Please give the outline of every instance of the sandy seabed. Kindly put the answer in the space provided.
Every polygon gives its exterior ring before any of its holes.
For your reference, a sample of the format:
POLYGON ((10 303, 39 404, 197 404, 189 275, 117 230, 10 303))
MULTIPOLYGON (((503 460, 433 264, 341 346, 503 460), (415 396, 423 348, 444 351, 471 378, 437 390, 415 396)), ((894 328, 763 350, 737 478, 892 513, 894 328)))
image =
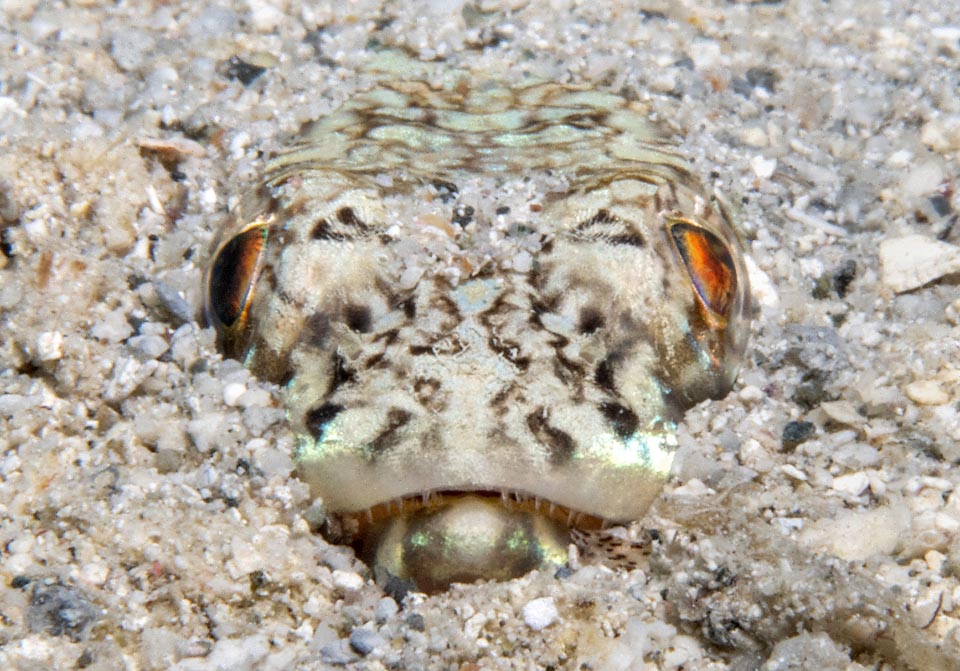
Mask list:
POLYGON ((0 667, 7 669, 484 669, 707 670, 960 669, 960 301, 960 169, 960 4, 905 2, 542 2, 324 3, 32 2, 0 0, 0 667), (383 49, 401 49, 411 61, 411 78, 544 80, 587 85, 644 101, 683 141, 698 174, 730 199, 753 260, 758 315, 739 384, 728 397, 690 410, 681 431, 675 475, 646 519, 613 533, 637 555, 630 570, 582 560, 561 573, 454 589, 435 597, 409 596, 400 605, 377 587, 351 553, 310 533, 310 493, 293 475, 292 436, 283 421, 282 392, 217 354, 212 332, 195 323, 206 250, 225 211, 257 178, 265 158, 305 124, 376 81, 368 66, 383 49))

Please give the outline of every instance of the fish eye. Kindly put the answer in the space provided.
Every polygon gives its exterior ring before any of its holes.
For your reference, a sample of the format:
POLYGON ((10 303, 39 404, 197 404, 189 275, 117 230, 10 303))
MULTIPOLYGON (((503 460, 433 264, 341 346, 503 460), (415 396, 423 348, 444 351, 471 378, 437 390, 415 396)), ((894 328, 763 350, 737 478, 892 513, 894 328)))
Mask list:
POLYGON ((255 284, 261 270, 268 228, 264 225, 254 225, 238 234, 220 247, 216 254, 208 275, 206 297, 206 314, 208 322, 216 328, 225 348, 230 356, 237 356, 236 343, 246 328, 249 308, 253 298, 255 284))
POLYGON ((730 248, 721 238, 700 226, 684 221, 679 221, 670 226, 670 233, 693 285, 708 322, 715 326, 722 327, 727 324, 737 291, 737 275, 730 248))

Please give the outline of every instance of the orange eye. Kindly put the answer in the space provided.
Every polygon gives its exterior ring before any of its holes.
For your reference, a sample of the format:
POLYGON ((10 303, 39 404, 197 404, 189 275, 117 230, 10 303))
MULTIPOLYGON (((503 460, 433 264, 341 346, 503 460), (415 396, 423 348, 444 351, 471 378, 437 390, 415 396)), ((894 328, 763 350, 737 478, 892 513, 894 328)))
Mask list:
POLYGON ((207 305, 207 318, 219 328, 230 329, 238 321, 242 322, 251 301, 255 282, 259 273, 268 228, 264 226, 254 226, 234 237, 220 249, 211 268, 208 280, 207 305))
POLYGON ((736 293, 737 281, 736 273, 730 251, 723 241, 711 232, 689 223, 680 222, 671 227, 671 234, 703 306, 711 313, 710 317, 723 319, 724 323, 728 317, 736 293))

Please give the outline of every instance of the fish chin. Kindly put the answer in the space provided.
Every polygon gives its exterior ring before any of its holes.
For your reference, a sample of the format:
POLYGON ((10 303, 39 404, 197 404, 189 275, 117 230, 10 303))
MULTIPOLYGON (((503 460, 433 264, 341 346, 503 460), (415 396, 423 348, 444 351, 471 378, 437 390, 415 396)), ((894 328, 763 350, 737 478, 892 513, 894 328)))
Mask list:
POLYGON ((566 563, 569 532, 565 525, 545 513, 504 505, 500 498, 471 494, 445 496, 440 503, 422 507, 412 512, 393 515, 373 524, 363 535, 359 550, 362 558, 371 567, 378 582, 386 586, 401 585, 404 591, 435 593, 443 590, 453 583, 471 583, 477 580, 505 580, 521 576, 535 569, 552 570, 566 563))

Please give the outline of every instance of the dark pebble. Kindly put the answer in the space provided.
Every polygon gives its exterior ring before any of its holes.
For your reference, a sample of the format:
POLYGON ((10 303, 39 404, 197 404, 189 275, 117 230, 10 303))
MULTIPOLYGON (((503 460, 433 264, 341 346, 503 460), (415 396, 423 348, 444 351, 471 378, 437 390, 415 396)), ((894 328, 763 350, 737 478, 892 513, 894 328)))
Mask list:
POLYGON ((810 439, 815 435, 816 427, 813 423, 806 421, 790 421, 784 426, 781 438, 782 446, 786 449, 793 449, 798 445, 810 439))
POLYGON ((938 216, 943 217, 947 216, 953 211, 949 200, 944 196, 939 194, 929 198, 929 201, 933 209, 938 216))
POLYGON ((265 72, 266 68, 249 63, 233 55, 229 60, 226 67, 226 75, 228 78, 240 81, 244 86, 248 85, 265 72))
POLYGON ((780 81, 780 76, 774 71, 768 68, 758 67, 748 69, 745 75, 748 82, 754 87, 764 88, 771 93, 775 91, 776 85, 780 81))
POLYGON ((447 182, 440 180, 433 181, 433 186, 437 191, 441 201, 446 204, 456 199, 459 193, 457 185, 451 182, 447 182))
POLYGON ((833 272, 832 279, 833 288, 838 297, 843 298, 846 296, 850 285, 855 278, 857 273, 857 266, 856 261, 849 259, 842 264, 833 272))
POLYGON ((376 632, 372 630, 364 628, 357 628, 352 631, 349 637, 349 645, 353 650, 361 655, 365 656, 369 654, 385 643, 384 639, 376 632))
POLYGON ((751 97, 754 88, 744 77, 734 77, 731 83, 731 87, 734 92, 746 98, 751 97))
POLYGON ((34 632, 43 632, 56 636, 67 636, 75 641, 85 638, 89 630, 102 614, 101 610, 81 591, 73 587, 56 584, 51 585, 39 584, 33 589, 27 615, 30 630, 34 632))
POLYGON ((404 621, 407 626, 416 631, 422 632, 425 631, 425 621, 422 615, 414 613, 407 616, 404 621))
POLYGON ((791 324, 785 328, 779 346, 769 361, 772 371, 786 365, 797 366, 799 376, 791 399, 811 409, 831 397, 828 387, 838 371, 849 366, 844 344, 835 329, 824 327, 791 324))
POLYGON ((831 398, 826 387, 830 381, 830 371, 822 369, 804 371, 791 397, 796 402, 807 407, 812 408, 831 398))
POLYGON ((457 207, 453 214, 453 223, 454 223, 462 227, 468 226, 474 219, 475 209, 471 206, 465 206, 461 207, 457 207))

